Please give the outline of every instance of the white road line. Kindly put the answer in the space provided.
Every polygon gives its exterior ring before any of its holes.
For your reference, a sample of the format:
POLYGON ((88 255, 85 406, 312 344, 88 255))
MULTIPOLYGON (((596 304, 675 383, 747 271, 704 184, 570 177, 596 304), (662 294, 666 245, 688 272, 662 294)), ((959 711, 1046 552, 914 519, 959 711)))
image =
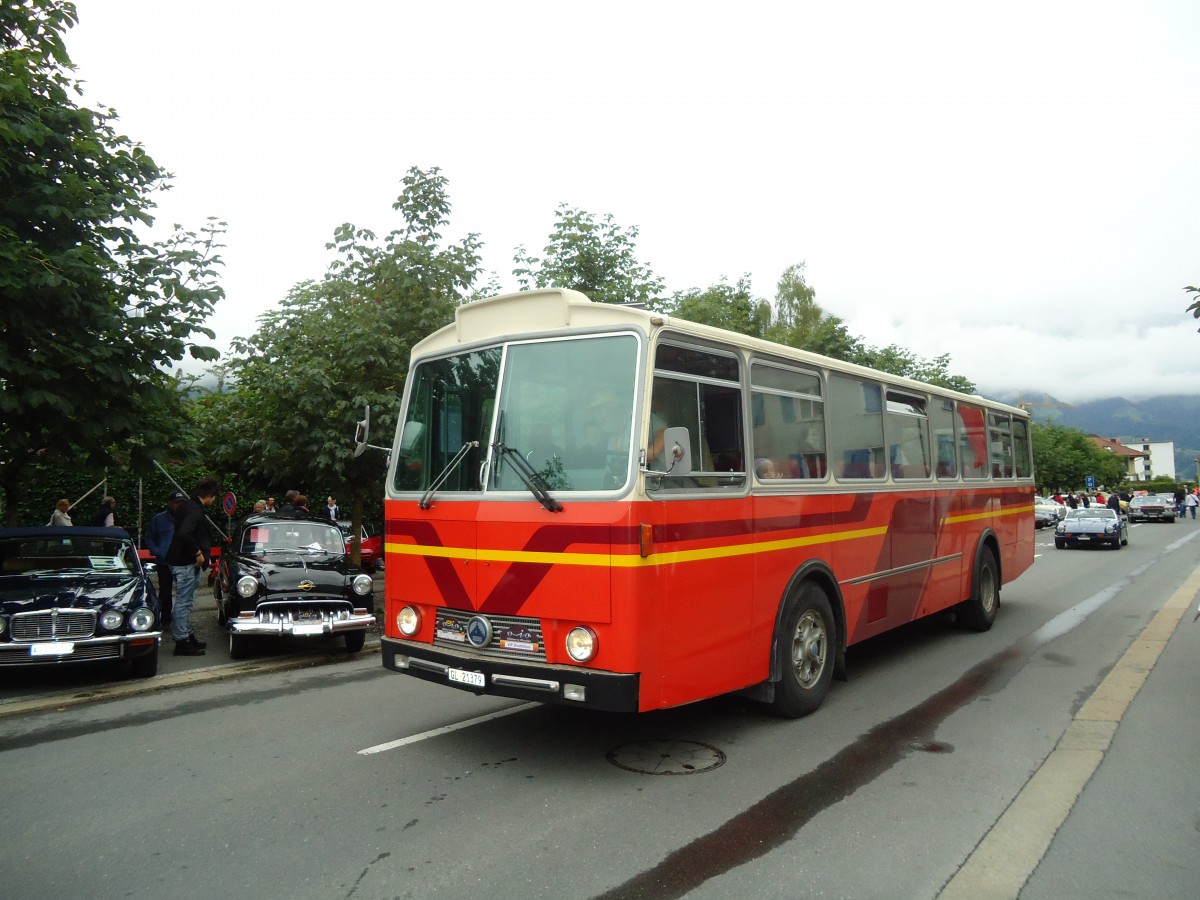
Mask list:
POLYGON ((505 717, 526 710, 541 706, 542 704, 530 702, 509 708, 461 722, 370 747, 358 751, 358 755, 369 755, 420 742, 427 739, 439 736, 479 724, 505 717))

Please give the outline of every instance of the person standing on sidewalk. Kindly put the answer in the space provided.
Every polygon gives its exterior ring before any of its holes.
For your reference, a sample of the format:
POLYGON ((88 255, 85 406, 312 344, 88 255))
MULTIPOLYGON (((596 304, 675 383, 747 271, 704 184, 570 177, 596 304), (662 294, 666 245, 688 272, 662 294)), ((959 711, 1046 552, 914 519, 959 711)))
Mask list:
POLYGON ((198 640, 191 628, 190 618, 200 574, 209 565, 212 539, 207 525, 204 508, 214 502, 220 489, 217 478, 207 477, 198 482, 192 496, 179 503, 174 515, 174 532, 167 556, 175 582, 175 594, 171 631, 176 642, 174 655, 187 656, 205 655, 206 643, 198 640))
POLYGON ((172 623, 172 590, 174 581, 172 569, 168 561, 168 554, 174 531, 174 515, 180 504, 187 500, 187 495, 177 491, 170 496, 164 509, 152 517, 146 529, 145 540, 146 546, 155 560, 158 578, 161 621, 164 626, 172 623))

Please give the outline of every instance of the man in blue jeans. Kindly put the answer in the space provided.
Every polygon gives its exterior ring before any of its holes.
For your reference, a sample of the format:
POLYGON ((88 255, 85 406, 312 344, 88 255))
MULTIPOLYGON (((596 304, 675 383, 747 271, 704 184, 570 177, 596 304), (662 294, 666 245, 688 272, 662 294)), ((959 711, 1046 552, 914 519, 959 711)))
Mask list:
POLYGON ((209 477, 201 480, 190 497, 179 503, 174 513, 174 532, 167 555, 175 583, 175 595, 172 613, 171 631, 176 643, 173 655, 188 656, 204 655, 206 644, 196 638, 190 624, 190 616, 200 575, 209 565, 212 540, 203 508, 212 504, 221 488, 216 478, 209 477))

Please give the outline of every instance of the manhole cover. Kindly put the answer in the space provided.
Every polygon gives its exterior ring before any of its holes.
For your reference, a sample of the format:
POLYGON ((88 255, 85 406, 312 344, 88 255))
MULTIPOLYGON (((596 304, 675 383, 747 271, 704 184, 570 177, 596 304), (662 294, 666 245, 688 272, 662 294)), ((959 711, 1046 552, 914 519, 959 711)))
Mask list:
POLYGON ((606 759, 615 766, 637 773, 657 775, 685 775, 708 771, 721 766, 726 760, 725 754, 716 748, 702 743, 684 740, 647 740, 622 745, 607 752, 606 759))

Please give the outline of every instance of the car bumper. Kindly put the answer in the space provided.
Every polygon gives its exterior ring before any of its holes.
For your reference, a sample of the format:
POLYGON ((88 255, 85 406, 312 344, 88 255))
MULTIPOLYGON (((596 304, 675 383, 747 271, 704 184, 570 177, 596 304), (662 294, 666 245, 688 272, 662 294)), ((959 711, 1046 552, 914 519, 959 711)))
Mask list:
POLYGON ((134 635, 112 635, 72 640, 62 640, 39 642, 0 642, 0 666, 13 665, 41 665, 78 662, 129 659, 158 651, 162 632, 145 632, 134 635))
POLYGON ((346 615, 326 614, 318 619, 294 620, 287 616, 257 614, 229 619, 228 630, 235 635, 264 636, 287 636, 300 637, 328 635, 363 629, 377 624, 374 615, 369 613, 351 613, 346 615))
POLYGON ((639 675, 606 672, 569 666, 524 663, 385 637, 381 641, 382 663, 387 669, 474 693, 620 712, 636 712, 639 708, 639 675), (475 676, 475 685, 451 679, 457 677, 475 676))

